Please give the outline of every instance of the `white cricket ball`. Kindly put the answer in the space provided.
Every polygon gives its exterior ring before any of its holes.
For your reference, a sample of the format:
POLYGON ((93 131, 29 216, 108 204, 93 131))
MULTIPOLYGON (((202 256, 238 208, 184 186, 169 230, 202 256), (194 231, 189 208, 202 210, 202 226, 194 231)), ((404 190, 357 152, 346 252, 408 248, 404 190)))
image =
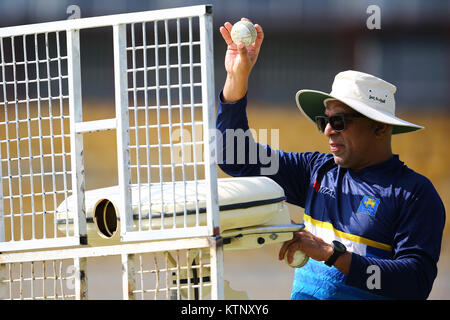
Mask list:
POLYGON ((284 258, 284 259, 286 263, 290 266, 294 268, 300 268, 302 267, 308 262, 309 258, 303 251, 299 250, 296 250, 294 254, 292 263, 289 264, 288 262, 288 258, 287 251, 284 258))
POLYGON ((245 46, 249 46, 255 42, 257 34, 257 32, 255 28, 251 22, 247 21, 237 21, 233 26, 231 32, 231 37, 234 43, 237 44, 242 41, 245 45, 245 46))

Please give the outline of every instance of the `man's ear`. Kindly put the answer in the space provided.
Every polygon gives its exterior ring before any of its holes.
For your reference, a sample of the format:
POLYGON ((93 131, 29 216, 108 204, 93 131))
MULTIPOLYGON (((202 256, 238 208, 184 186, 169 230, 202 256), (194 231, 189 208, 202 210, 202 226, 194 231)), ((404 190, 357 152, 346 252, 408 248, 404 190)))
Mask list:
POLYGON ((392 131, 392 126, 384 123, 376 122, 375 127, 375 134, 377 137, 381 137, 391 133, 392 131))

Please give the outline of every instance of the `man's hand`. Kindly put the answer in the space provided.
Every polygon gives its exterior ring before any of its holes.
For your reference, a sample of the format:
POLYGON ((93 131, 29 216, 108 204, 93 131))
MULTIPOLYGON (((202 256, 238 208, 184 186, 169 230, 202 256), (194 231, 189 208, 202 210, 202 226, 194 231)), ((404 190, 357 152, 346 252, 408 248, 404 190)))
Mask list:
MULTIPOLYGON (((223 96, 224 102, 234 102, 242 98, 246 94, 248 86, 248 79, 251 71, 257 60, 263 40, 264 34, 261 26, 257 24, 253 25, 257 31, 257 37, 254 43, 247 47, 242 43, 236 44, 232 41, 230 33, 233 25, 229 22, 227 22, 220 28, 220 32, 227 45, 227 50, 225 58, 225 68, 227 72, 227 77, 223 92, 223 96)), ((245 20, 250 21, 243 17, 241 20, 245 20)))
MULTIPOLYGON (((305 230, 302 230, 294 233, 293 239, 285 242, 279 252, 279 260, 283 260, 286 253, 288 258, 288 263, 292 262, 295 251, 299 250, 303 251, 306 255, 315 260, 320 261, 326 261, 333 253, 333 246, 327 243, 322 239, 305 230)), ((337 259, 334 266, 339 270, 345 274, 348 274, 351 262, 351 252, 346 252, 337 259)))
POLYGON ((288 262, 291 262, 295 251, 299 250, 303 251, 306 255, 315 260, 320 261, 325 261, 332 255, 333 251, 333 246, 325 242, 320 238, 315 236, 309 232, 305 230, 299 231, 294 233, 293 239, 285 242, 281 248, 279 252, 279 260, 283 260, 286 253, 288 256, 288 262))

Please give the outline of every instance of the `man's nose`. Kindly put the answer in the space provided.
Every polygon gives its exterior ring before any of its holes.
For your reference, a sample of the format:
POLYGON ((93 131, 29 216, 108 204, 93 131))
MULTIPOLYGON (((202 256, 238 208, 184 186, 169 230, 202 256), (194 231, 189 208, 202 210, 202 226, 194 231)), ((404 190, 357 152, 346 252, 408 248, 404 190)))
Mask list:
POLYGON ((330 124, 331 123, 327 123, 325 128, 324 130, 324 134, 328 137, 332 135, 337 134, 337 133, 332 127, 330 124))

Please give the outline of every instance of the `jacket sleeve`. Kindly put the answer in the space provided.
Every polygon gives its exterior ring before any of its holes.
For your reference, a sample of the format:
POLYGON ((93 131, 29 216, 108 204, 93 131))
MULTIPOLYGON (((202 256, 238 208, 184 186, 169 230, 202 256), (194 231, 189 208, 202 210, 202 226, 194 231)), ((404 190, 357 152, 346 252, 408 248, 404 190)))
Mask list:
POLYGON ((411 194, 407 195, 398 219, 393 244, 394 255, 392 260, 361 256, 356 254, 352 254, 352 260, 349 274, 347 278, 347 284, 367 290, 374 274, 374 269, 368 269, 370 265, 379 267, 380 287, 370 290, 374 293, 397 299, 426 299, 430 293, 437 274, 437 264, 440 253, 445 217, 445 211, 444 206, 438 194, 431 183, 427 180, 411 194))
POLYGON ((263 145, 255 141, 254 137, 258 132, 249 128, 246 112, 247 100, 247 96, 237 102, 231 103, 224 103, 222 99, 222 93, 219 94, 219 103, 216 122, 217 156, 217 161, 220 168, 226 173, 232 176, 266 176, 272 179, 280 185, 284 190, 287 198, 287 202, 304 207, 306 195, 310 181, 310 169, 313 162, 321 155, 317 152, 313 153, 301 153, 285 152, 273 149, 268 145, 263 145))

